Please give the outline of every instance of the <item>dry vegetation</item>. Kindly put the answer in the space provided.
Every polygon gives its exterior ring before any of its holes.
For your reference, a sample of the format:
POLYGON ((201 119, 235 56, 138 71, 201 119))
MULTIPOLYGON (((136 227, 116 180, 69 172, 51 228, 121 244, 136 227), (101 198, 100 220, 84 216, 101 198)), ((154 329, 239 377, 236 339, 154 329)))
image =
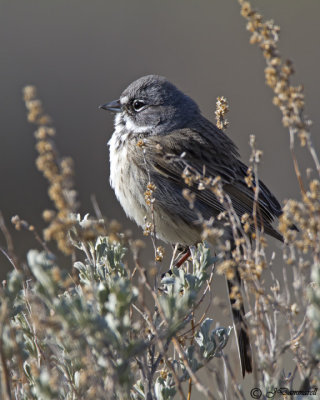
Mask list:
MULTIPOLYGON (((179 268, 174 267, 177 249, 173 253, 171 265, 172 275, 159 276, 159 264, 162 260, 164 250, 153 241, 155 252, 154 268, 146 269, 141 263, 139 255, 143 244, 121 233, 117 225, 105 223, 96 204, 96 218, 80 217, 77 213, 76 191, 73 186, 73 167, 71 158, 60 158, 54 144, 55 132, 36 95, 35 88, 28 86, 23 90, 29 121, 36 124, 37 167, 49 182, 49 195, 56 210, 44 210, 43 216, 48 225, 42 235, 16 215, 12 220, 17 229, 25 229, 33 233, 43 250, 30 250, 26 262, 20 262, 16 256, 10 235, 1 216, 0 226, 7 244, 0 249, 14 267, 0 289, 0 365, 1 399, 145 399, 198 398, 199 393, 210 399, 247 399, 252 388, 251 398, 263 398, 284 395, 275 391, 281 387, 304 392, 304 398, 314 399, 319 383, 320 337, 320 201, 319 162, 309 134, 311 123, 304 115, 304 97, 302 86, 293 87, 289 81, 293 71, 292 63, 281 59, 277 46, 279 29, 272 21, 266 21, 245 1, 239 1, 242 15, 247 21, 247 29, 251 32, 250 43, 259 45, 266 61, 265 78, 274 93, 273 103, 282 111, 282 123, 289 129, 292 158, 302 198, 288 200, 278 226, 285 239, 282 257, 266 256, 267 242, 263 232, 252 233, 250 226, 257 225, 257 203, 254 207, 252 216, 244 215, 239 219, 218 178, 210 179, 186 167, 183 179, 215 193, 227 210, 220 217, 233 225, 236 245, 232 260, 225 260, 226 244, 219 241, 221 233, 203 220, 203 239, 213 235, 218 243, 215 258, 204 243, 192 249, 192 257, 179 268), (248 382, 238 378, 238 361, 231 360, 227 343, 232 329, 221 327, 215 328, 203 305, 212 303, 213 294, 211 288, 215 270, 232 278, 236 264, 245 283, 243 289, 254 359, 254 373, 249 387, 248 382), (304 182, 294 150, 297 137, 299 145, 307 148, 310 155, 310 168, 314 169, 314 177, 304 182), (55 239, 60 251, 71 256, 72 274, 60 269, 46 243, 55 239), (283 279, 277 279, 274 274, 274 265, 283 270, 283 279), (127 265, 125 254, 132 252, 135 265, 127 265), (202 370, 210 374, 211 387, 204 381, 202 370), (289 229, 294 224, 299 231, 289 229)), ((257 181, 261 152, 255 148, 255 139, 251 137, 252 154, 246 184, 257 181)), ((224 130, 228 124, 224 117, 229 105, 224 98, 218 98, 216 114, 217 124, 224 130)), ((145 192, 146 203, 152 208, 154 187, 151 182, 145 192)), ((154 227, 151 220, 144 231, 154 239, 154 227)), ((187 190, 184 194, 192 206, 193 197, 187 190)), ((259 187, 255 187, 255 196, 259 197, 259 187)), ((233 294, 237 300, 239 291, 233 294)))

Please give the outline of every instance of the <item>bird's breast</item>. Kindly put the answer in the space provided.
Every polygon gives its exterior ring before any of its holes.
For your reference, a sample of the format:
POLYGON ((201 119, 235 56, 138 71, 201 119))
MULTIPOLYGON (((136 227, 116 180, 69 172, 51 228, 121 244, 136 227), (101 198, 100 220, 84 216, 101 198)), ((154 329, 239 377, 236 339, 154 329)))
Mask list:
POLYGON ((147 212, 144 195, 147 185, 147 178, 146 173, 138 166, 135 153, 138 149, 135 143, 133 143, 129 138, 121 137, 121 140, 115 132, 109 142, 110 160, 110 183, 115 192, 116 196, 128 217, 134 220, 138 225, 143 226, 144 224, 144 218, 147 212))

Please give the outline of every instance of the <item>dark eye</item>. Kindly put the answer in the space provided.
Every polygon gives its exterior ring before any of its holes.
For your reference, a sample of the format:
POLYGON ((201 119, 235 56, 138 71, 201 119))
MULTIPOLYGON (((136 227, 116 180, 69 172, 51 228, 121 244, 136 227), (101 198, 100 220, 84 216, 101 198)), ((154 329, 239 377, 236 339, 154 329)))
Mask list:
POLYGON ((134 110, 137 112, 141 111, 145 105, 145 102, 142 100, 134 100, 132 104, 134 110))

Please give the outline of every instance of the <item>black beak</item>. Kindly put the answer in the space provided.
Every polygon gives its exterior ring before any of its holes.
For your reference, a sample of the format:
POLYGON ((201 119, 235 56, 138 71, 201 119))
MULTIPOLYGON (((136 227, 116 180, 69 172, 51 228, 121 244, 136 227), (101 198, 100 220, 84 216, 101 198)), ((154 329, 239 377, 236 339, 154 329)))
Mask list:
POLYGON ((99 106, 99 109, 102 109, 117 113, 121 111, 121 105, 119 100, 115 100, 109 103, 103 104, 99 106))

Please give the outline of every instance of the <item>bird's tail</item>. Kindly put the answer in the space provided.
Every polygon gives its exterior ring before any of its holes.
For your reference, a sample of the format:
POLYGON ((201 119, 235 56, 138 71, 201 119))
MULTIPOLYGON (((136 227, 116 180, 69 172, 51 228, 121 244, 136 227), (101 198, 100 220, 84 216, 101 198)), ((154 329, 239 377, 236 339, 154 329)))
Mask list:
POLYGON ((251 374, 252 370, 252 356, 250 342, 248 332, 248 327, 245 318, 245 313, 243 304, 242 300, 241 303, 240 308, 235 308, 235 304, 236 300, 230 293, 234 293, 234 287, 238 286, 240 291, 241 280, 238 272, 236 278, 236 283, 234 283, 229 280, 227 280, 230 301, 232 312, 234 328, 236 335, 237 343, 241 366, 242 374, 244 378, 246 372, 251 374))

